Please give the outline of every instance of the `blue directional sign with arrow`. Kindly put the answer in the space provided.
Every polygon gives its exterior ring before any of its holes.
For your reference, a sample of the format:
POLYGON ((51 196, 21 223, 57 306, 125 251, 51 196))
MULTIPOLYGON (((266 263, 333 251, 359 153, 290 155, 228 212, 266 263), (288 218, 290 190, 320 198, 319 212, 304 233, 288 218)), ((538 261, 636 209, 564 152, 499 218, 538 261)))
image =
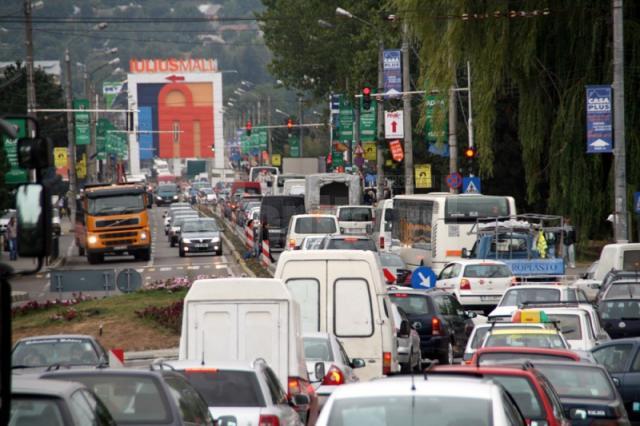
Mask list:
POLYGON ((411 281, 412 288, 419 289, 425 289, 434 288, 436 284, 437 279, 436 275, 431 268, 422 266, 415 269, 412 274, 411 281))

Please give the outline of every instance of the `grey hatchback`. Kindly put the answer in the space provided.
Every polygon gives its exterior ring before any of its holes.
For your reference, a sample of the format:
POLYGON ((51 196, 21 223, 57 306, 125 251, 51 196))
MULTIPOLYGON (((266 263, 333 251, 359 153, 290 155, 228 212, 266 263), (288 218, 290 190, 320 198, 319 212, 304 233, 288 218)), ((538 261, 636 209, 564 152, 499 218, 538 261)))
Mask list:
POLYGON ((213 252, 219 256, 223 253, 220 228, 215 220, 210 218, 199 218, 184 222, 181 228, 179 244, 179 253, 180 257, 185 257, 187 253, 213 252))

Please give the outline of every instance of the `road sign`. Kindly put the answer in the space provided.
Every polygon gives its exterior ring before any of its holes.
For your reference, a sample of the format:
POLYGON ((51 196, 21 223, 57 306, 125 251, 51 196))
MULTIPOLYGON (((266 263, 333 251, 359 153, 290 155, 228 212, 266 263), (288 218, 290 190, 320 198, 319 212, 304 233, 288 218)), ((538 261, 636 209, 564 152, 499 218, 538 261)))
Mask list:
POLYGON ((1 141, 5 151, 5 155, 8 161, 10 168, 5 174, 4 179, 5 183, 10 184, 19 184, 28 182, 28 177, 27 170, 21 168, 18 164, 18 156, 17 151, 18 139, 26 136, 27 127, 26 126, 26 119, 7 119, 11 124, 17 126, 17 137, 13 139, 3 133, 1 136, 1 141))
POLYGON ((587 145, 587 153, 609 153, 613 152, 612 122, 612 90, 611 86, 587 86, 586 91, 586 105, 587 145))
POLYGON ((636 214, 640 214, 640 192, 635 192, 634 195, 634 210, 636 214))
POLYGON ((271 161, 272 165, 277 167, 281 165, 281 155, 279 154, 272 154, 272 158, 271 161))
POLYGON ((55 147, 54 150, 54 164, 56 168, 59 168, 67 166, 67 155, 68 149, 65 147, 55 147))
POLYGON ((363 143, 364 149, 364 156, 366 160, 371 161, 376 161, 377 157, 377 150, 376 143, 374 142, 365 142, 367 143, 363 143))
POLYGON ((416 181, 415 187, 421 189, 432 188, 432 181, 431 164, 419 164, 414 166, 415 172, 415 183, 416 181))
POLYGON ((462 189, 463 193, 480 194, 481 192, 481 181, 479 177, 464 177, 462 181, 462 189))
POLYGON ((385 139, 404 139, 404 128, 403 111, 399 110, 400 111, 385 111, 385 139))
MULTIPOLYGON (((89 145, 90 141, 90 116, 89 112, 84 112, 78 111, 74 112, 75 120, 75 141, 76 145, 89 145)), ((73 101, 73 108, 77 110, 84 110, 89 109, 90 105, 89 100, 85 99, 77 99, 73 101)))
POLYGON ((142 283, 142 279, 141 274, 134 269, 130 268, 127 268, 120 271, 117 276, 116 280, 116 284, 119 290, 124 293, 129 293, 137 290, 141 287, 142 283))
POLYGON ((434 288, 436 284, 437 279, 436 275, 431 268, 422 266, 415 269, 412 274, 411 282, 412 288, 419 289, 425 289, 434 288))
POLYGON ((462 184, 462 177, 459 172, 455 172, 453 173, 448 175, 446 179, 447 184, 450 189, 459 189, 462 184))
POLYGON ((402 146, 400 140, 391 140, 393 141, 389 141, 389 148, 391 152, 393 160, 397 162, 401 162, 404 158, 404 154, 402 146))

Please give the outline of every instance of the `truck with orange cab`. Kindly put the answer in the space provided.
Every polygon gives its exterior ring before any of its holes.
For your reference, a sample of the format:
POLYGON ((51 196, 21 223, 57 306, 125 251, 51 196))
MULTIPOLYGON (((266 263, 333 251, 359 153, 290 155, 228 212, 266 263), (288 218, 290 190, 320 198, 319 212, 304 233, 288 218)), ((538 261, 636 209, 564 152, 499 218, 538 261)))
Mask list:
POLYGON ((149 260, 151 255, 151 236, 148 210, 148 194, 144 185, 136 184, 121 184, 117 185, 103 184, 86 186, 83 193, 78 197, 75 222, 75 230, 76 242, 80 255, 86 255, 90 264, 102 263, 105 255, 120 255, 125 254, 133 255, 138 260, 149 260))

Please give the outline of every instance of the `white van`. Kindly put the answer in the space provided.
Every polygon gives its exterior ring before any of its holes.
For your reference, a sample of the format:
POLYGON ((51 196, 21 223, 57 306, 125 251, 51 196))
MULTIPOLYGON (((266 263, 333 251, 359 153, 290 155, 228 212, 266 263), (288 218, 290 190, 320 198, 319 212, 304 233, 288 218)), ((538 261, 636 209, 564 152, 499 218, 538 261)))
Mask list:
POLYGON ((397 353, 394 322, 390 312, 390 301, 387 295, 379 261, 376 254, 368 251, 352 250, 306 250, 304 251, 286 251, 281 254, 276 268, 275 277, 286 283, 294 298, 301 306, 303 332, 324 332, 333 333, 340 340, 350 357, 361 358, 366 361, 366 366, 357 372, 360 379, 367 380, 400 370, 397 353))
POLYGON ((305 179, 289 179, 285 180, 281 189, 281 195, 304 195, 305 191, 305 179))
POLYGON ((264 359, 276 374, 281 383, 288 383, 288 392, 307 394, 309 382, 304 355, 302 337, 300 327, 301 319, 299 306, 281 280, 277 279, 251 278, 225 278, 223 279, 201 279, 194 282, 184 299, 182 326, 179 348, 179 360, 196 360, 208 364, 217 364, 229 361, 241 361, 252 362, 259 358, 264 359))
POLYGON ((640 243, 617 243, 605 245, 602 250, 596 267, 590 277, 578 280, 573 285, 581 288, 586 287, 593 286, 593 288, 599 288, 606 274, 613 269, 619 271, 636 271, 640 262, 640 243))
POLYGON ((337 207, 336 214, 339 224, 341 234, 362 235, 370 235, 373 230, 373 219, 374 213, 372 207, 367 205, 346 205, 337 207))
POLYGON ((339 225, 336 216, 327 214, 300 214, 291 216, 288 228, 288 233, 286 239, 286 250, 292 250, 299 249, 301 244, 305 237, 321 235, 335 235, 339 234, 339 225))
POLYGON ((393 199, 385 199, 378 202, 374 213, 373 232, 372 237, 378 246, 378 251, 391 251, 392 239, 393 206, 393 199))

